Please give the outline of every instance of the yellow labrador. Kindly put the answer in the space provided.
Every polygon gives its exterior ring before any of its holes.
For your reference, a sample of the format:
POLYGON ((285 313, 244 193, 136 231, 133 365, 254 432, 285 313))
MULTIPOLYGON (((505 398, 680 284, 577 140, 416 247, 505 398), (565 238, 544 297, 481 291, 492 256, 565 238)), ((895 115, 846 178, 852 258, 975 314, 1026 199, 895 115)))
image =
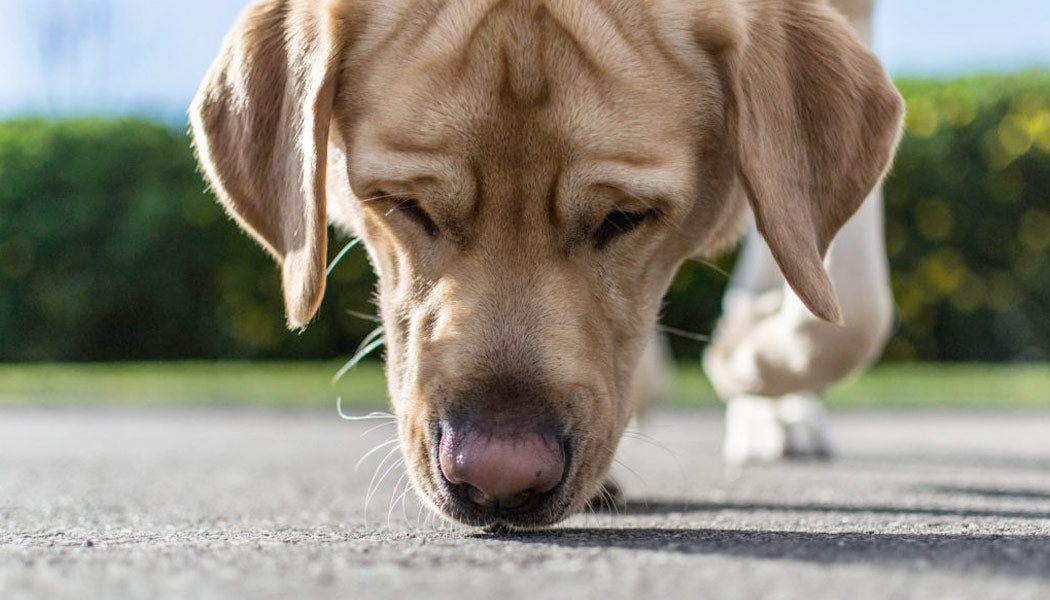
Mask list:
POLYGON ((748 206, 792 288, 815 315, 835 323, 840 313, 821 259, 830 242, 887 170, 899 136, 903 104, 881 67, 836 13, 820 0, 260 0, 248 8, 226 40, 190 111, 200 163, 223 205, 281 264, 289 325, 302 328, 323 300, 328 221, 362 238, 379 277, 379 304, 386 335, 389 390, 412 483, 441 514, 468 524, 528 528, 550 525, 583 507, 599 488, 633 409, 632 379, 658 317, 661 299, 678 266, 691 255, 715 253, 738 238, 748 206))

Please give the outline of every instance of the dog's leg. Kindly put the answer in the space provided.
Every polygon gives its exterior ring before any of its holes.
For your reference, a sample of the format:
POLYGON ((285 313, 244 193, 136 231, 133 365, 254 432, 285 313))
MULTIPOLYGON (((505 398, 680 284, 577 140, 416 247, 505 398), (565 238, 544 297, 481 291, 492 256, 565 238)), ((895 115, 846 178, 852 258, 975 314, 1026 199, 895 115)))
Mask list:
POLYGON ((806 390, 824 390, 875 361, 890 332, 893 319, 893 305, 882 232, 882 196, 877 190, 835 239, 827 258, 827 268, 836 286, 846 323, 840 327, 816 321, 786 285, 768 290, 768 278, 756 278, 750 274, 762 271, 750 263, 773 262, 767 253, 757 251, 765 244, 754 232, 748 239, 739 269, 725 299, 725 313, 714 340, 705 353, 705 369, 729 407, 726 423, 726 458, 731 462, 774 459, 782 456, 817 457, 829 454, 823 409, 816 395, 806 390))
POLYGON ((752 462, 766 462, 779 459, 784 456, 785 432, 777 417, 777 400, 759 396, 740 395, 727 400, 723 446, 723 454, 727 463, 736 465, 752 462))
POLYGON ((725 417, 724 457, 728 463, 737 465, 754 462, 769 462, 785 458, 800 459, 825 459, 831 457, 831 445, 828 437, 826 411, 816 394, 802 393, 788 395, 778 398, 742 395, 728 399, 725 417))
POLYGON ((727 400, 725 458, 732 463, 773 460, 785 457, 818 458, 830 455, 824 409, 815 393, 804 390, 827 389, 847 375, 865 367, 878 356, 892 326, 892 305, 886 261, 881 239, 881 197, 877 192, 836 239, 828 256, 828 268, 836 282, 847 323, 843 328, 816 323, 787 288, 756 293, 739 285, 727 295, 726 314, 714 342, 705 356, 706 371, 727 400))

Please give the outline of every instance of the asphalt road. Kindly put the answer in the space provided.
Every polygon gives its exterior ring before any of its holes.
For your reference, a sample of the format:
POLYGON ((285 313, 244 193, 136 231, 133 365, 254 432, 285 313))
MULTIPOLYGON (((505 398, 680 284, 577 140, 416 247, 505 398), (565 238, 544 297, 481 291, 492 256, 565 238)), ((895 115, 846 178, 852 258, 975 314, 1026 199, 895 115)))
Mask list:
POLYGON ((617 469, 631 500, 627 515, 580 515, 548 534, 498 536, 434 522, 411 500, 391 506, 400 469, 392 470, 365 510, 368 485, 384 452, 376 452, 356 472, 353 465, 368 449, 389 438, 389 427, 366 433, 375 423, 341 422, 333 413, 205 410, 9 410, 0 412, 0 598, 392 598, 850 598, 934 598, 1050 598, 1050 412, 851 412, 834 416, 840 458, 832 463, 771 465, 730 472, 719 463, 720 428, 716 412, 661 413, 642 430, 653 440, 626 439, 617 469))

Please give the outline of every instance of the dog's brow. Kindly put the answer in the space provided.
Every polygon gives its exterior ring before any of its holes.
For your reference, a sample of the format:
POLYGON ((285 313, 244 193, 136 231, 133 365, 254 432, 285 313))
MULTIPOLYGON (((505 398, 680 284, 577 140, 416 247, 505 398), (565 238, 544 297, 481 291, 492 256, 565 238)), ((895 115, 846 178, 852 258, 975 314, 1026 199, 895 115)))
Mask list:
POLYGON ((431 152, 373 151, 361 157, 355 165, 355 174, 363 180, 371 182, 395 182, 410 184, 442 185, 459 178, 458 174, 461 170, 447 154, 431 152))
POLYGON ((378 141, 388 149, 393 152, 411 154, 442 154, 448 147, 448 141, 441 139, 422 139, 412 134, 394 130, 385 130, 378 134, 378 141))
POLYGON ((590 152, 589 161, 593 165, 605 165, 609 166, 622 165, 626 165, 633 168, 647 168, 658 167, 664 164, 664 161, 659 158, 653 153, 640 153, 623 150, 609 153, 600 153, 590 152))
POLYGON ((613 160, 608 157, 601 160, 587 161, 579 165, 582 176, 579 181, 585 185, 596 185, 617 189, 629 196, 639 198, 675 197, 681 193, 688 183, 681 178, 681 169, 676 169, 670 161, 650 157, 632 156, 620 156, 613 160))

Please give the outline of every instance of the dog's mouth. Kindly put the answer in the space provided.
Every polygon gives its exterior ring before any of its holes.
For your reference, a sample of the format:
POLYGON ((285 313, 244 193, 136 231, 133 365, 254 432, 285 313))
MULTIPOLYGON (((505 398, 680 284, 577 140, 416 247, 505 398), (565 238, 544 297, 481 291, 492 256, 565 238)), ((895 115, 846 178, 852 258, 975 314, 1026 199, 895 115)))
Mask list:
POLYGON ((431 492, 435 505, 445 516, 469 526, 482 527, 490 531, 529 530, 551 526, 566 517, 573 505, 577 467, 575 459, 579 449, 572 436, 541 432, 515 433, 508 435, 495 435, 491 432, 459 428, 445 424, 435 424, 433 440, 429 455, 431 492))

